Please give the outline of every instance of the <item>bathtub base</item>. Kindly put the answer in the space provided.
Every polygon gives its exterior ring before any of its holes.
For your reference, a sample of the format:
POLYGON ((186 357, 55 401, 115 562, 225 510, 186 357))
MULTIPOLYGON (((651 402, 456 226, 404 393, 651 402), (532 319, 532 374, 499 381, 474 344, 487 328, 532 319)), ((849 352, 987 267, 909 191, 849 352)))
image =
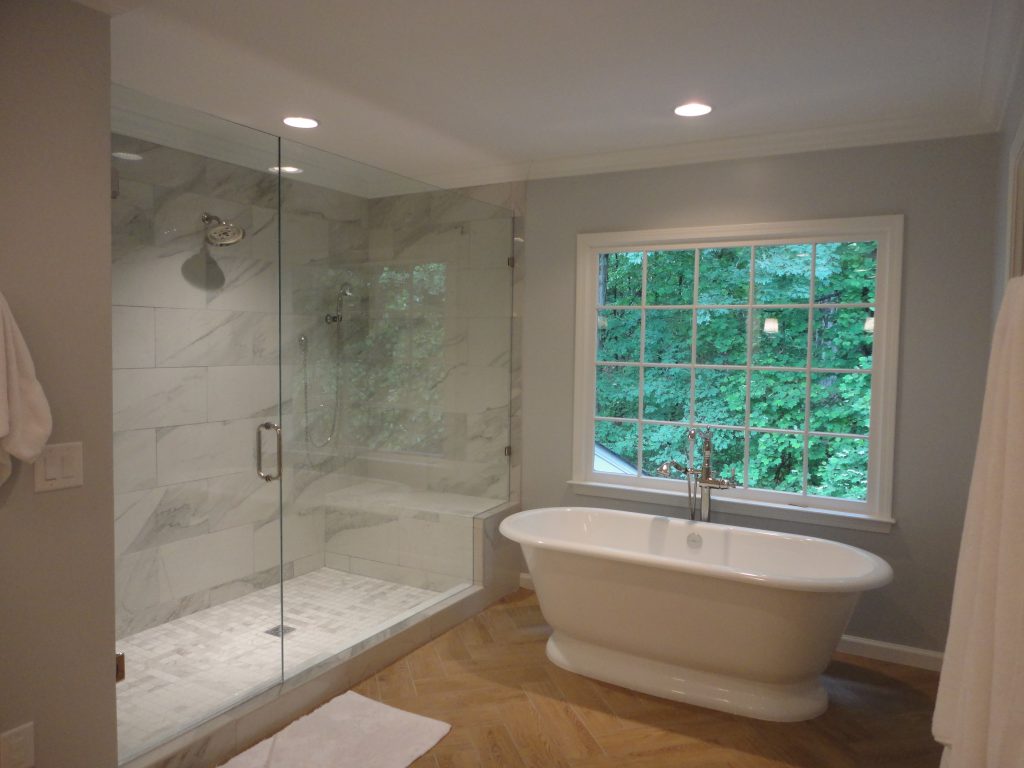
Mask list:
POLYGON ((549 660, 563 669, 606 682, 659 697, 758 719, 779 722, 793 722, 811 719, 824 712, 828 703, 827 695, 817 677, 793 684, 771 684, 697 670, 639 657, 578 640, 555 631, 547 642, 546 651, 549 660))

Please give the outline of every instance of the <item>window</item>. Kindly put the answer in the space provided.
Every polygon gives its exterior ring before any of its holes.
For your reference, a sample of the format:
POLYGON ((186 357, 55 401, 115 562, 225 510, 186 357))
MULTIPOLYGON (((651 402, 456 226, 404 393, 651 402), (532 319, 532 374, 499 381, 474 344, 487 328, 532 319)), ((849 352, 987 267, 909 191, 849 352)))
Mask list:
POLYGON ((585 493, 685 493, 685 482, 657 476, 657 467, 668 460, 700 467, 701 455, 691 455, 687 430, 712 428, 715 475, 735 477, 738 488, 716 495, 715 508, 821 521, 821 515, 889 521, 899 306, 902 216, 879 217, 710 228, 589 234, 578 237, 577 327, 574 483, 585 493))

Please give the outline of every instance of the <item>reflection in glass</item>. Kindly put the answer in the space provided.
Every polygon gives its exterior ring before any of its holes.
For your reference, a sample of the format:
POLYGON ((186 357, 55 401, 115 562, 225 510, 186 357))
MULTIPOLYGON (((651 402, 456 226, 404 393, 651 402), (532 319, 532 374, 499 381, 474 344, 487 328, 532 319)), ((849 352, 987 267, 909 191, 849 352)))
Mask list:
POLYGON ((754 330, 753 365, 779 367, 805 367, 807 358, 807 341, 808 309, 783 309, 755 309, 754 330))
POLYGON ((869 309, 857 308, 827 309, 814 309, 814 334, 812 344, 812 366, 818 368, 870 369, 872 365, 873 333, 865 330, 865 321, 871 314, 869 309))

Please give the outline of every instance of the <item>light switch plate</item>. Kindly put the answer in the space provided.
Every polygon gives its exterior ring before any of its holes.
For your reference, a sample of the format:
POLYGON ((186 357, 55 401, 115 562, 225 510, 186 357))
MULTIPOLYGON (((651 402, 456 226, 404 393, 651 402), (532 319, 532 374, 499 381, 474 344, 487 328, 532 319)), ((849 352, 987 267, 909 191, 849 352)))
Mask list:
POLYGON ((50 444, 45 447, 41 456, 35 461, 34 468, 35 490, 38 492, 55 490, 83 485, 83 449, 81 441, 72 443, 50 444))
POLYGON ((35 767, 34 750, 34 724, 30 722, 0 734, 0 768, 31 768, 35 767))

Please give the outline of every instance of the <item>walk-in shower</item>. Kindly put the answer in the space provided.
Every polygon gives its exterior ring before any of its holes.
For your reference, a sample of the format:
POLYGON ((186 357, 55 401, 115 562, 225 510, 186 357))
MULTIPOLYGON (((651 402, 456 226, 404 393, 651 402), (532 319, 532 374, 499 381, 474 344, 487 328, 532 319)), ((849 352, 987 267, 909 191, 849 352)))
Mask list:
POLYGON ((114 439, 117 639, 127 658, 127 679, 117 685, 120 761, 136 768, 153 747, 276 684, 315 671, 372 644, 474 583, 474 518, 508 501, 512 215, 508 210, 449 191, 437 190, 208 116, 188 113, 114 87, 113 148, 143 159, 112 159, 119 184, 113 214, 114 439), (257 474, 257 438, 264 468, 282 466, 270 483, 257 474), (302 183, 269 170, 284 165, 303 167, 302 183))

